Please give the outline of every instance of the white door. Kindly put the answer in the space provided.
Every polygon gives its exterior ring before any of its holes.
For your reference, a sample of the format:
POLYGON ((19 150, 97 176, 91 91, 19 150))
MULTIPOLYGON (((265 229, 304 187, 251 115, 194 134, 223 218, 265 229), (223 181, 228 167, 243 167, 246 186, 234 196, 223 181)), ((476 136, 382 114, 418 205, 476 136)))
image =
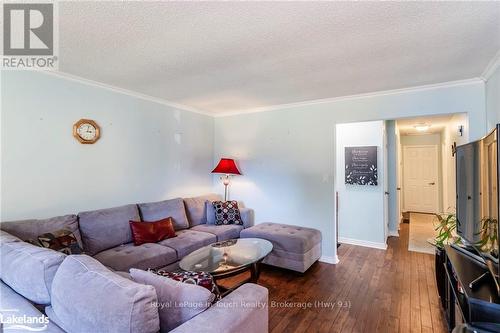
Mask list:
POLYGON ((426 146, 405 146, 403 149, 403 177, 404 207, 405 211, 429 213, 437 213, 439 205, 438 166, 438 147, 435 145, 430 145, 426 146))

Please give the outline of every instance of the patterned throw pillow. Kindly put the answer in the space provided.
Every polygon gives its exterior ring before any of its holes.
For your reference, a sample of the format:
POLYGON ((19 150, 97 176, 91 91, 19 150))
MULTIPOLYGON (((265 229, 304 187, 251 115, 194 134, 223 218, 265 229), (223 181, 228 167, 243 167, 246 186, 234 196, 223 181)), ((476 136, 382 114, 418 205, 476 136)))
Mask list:
POLYGON ((45 233, 37 237, 38 242, 29 241, 30 243, 46 248, 61 252, 68 255, 75 254, 82 254, 83 250, 81 249, 75 236, 70 230, 62 229, 51 233, 45 233))
POLYGON ((147 269, 149 272, 184 283, 197 285, 205 288, 209 290, 214 296, 214 302, 220 300, 221 297, 220 292, 212 277, 209 273, 205 272, 182 271, 180 272, 169 272, 162 270, 147 269))
POLYGON ((215 224, 218 225, 231 225, 229 224, 243 225, 239 210, 237 201, 215 201, 212 203, 215 210, 215 224))

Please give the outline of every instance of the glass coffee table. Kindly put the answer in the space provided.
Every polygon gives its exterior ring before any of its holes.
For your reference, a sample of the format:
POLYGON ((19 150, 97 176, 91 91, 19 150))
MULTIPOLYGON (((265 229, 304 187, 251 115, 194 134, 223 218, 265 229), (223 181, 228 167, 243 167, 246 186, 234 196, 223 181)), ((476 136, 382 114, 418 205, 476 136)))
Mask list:
POLYGON ((182 270, 188 271, 207 272, 211 274, 215 281, 223 279, 237 275, 247 271, 251 273, 250 278, 229 289, 223 287, 218 284, 219 288, 226 290, 222 294, 226 294, 247 282, 251 282, 256 283, 259 277, 260 271, 260 263, 273 249, 272 243, 266 240, 257 238, 244 238, 240 239, 233 239, 214 243, 199 249, 187 255, 180 261, 179 265, 182 270))

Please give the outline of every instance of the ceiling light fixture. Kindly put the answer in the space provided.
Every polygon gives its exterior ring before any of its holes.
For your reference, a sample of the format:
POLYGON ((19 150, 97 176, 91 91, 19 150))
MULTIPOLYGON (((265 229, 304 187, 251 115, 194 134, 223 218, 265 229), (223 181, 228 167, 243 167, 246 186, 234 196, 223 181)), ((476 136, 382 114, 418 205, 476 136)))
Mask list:
POLYGON ((418 124, 414 126, 415 129, 420 132, 426 132, 430 127, 430 125, 426 124, 418 124))

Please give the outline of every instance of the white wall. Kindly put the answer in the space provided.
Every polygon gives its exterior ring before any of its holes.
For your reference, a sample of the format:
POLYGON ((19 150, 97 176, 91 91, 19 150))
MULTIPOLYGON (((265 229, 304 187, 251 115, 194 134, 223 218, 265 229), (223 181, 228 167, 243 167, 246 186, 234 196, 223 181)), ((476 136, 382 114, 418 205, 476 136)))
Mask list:
MULTIPOLYGON (((335 192, 334 177, 336 161, 334 152, 335 124, 360 121, 386 120, 427 115, 452 114, 459 112, 468 112, 471 120, 470 125, 471 139, 478 138, 485 134, 486 128, 484 84, 478 81, 465 84, 416 90, 349 99, 342 99, 304 105, 292 106, 268 112, 252 113, 215 118, 215 129, 214 164, 222 156, 231 156, 238 160, 243 176, 234 178, 231 190, 232 197, 244 201, 246 205, 255 209, 257 222, 272 221, 313 227, 323 231, 323 254, 334 259, 336 255, 335 232, 335 192)), ((218 179, 214 178, 215 189, 222 194, 222 188, 218 179)))
POLYGON ((497 65, 496 69, 486 82, 486 99, 487 121, 487 130, 489 131, 494 129, 496 124, 500 122, 500 65, 497 65))
POLYGON ((448 212, 454 212, 456 207, 456 174, 455 157, 452 156, 452 145, 455 143, 461 145, 469 142, 470 131, 468 121, 467 115, 463 114, 457 114, 452 117, 447 126, 442 133, 442 152, 443 174, 443 203, 442 210, 448 212), (463 126, 463 135, 459 137, 458 128, 459 126, 463 126))
POLYGON ((337 124, 336 129, 336 187, 339 197, 339 218, 338 222, 339 232, 339 241, 349 243, 364 242, 374 246, 385 247, 384 192, 385 171, 383 166, 384 156, 384 138, 385 125, 383 121, 375 121, 371 122, 362 122, 343 124, 337 124), (345 148, 350 146, 377 146, 378 186, 345 185, 345 148))
POLYGON ((1 131, 1 163, 2 173, 1 220, 39 218, 130 203, 158 200, 178 196, 204 193, 212 190, 212 178, 210 174, 213 156, 213 117, 179 110, 105 89, 41 73, 26 71, 2 71, 1 131), (81 118, 94 119, 102 128, 101 140, 92 145, 81 145, 72 136, 72 125, 81 118))

